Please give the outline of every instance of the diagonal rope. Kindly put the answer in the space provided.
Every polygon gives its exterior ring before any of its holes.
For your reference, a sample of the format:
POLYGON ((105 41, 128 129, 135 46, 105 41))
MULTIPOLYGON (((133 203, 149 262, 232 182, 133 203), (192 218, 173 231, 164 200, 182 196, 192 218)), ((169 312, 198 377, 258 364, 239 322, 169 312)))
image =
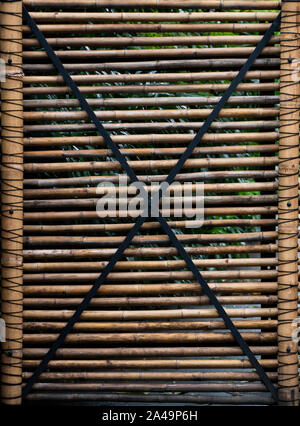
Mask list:
MULTIPOLYGON (((140 217, 94 284, 77 308, 73 315, 64 328, 24 387, 22 395, 25 399, 32 387, 54 356, 56 351, 63 343, 69 332, 107 277, 145 221, 147 217, 140 217)), ((196 266, 161 214, 157 219, 183 258, 214 305, 235 339, 256 370, 260 378, 272 395, 275 401, 278 401, 277 391, 243 338, 204 279, 196 266)), ((26 21, 58 71, 79 101, 82 107, 86 112, 125 171, 133 182, 140 182, 122 154, 112 140, 109 134, 105 129, 71 77, 24 6, 23 7, 23 14, 26 21)), ((279 14, 256 47, 215 108, 212 112, 171 171, 166 180, 168 184, 172 182, 182 167, 220 112, 238 85, 242 80, 256 59, 267 44, 279 25, 281 15, 279 14)), ((148 201, 148 212, 150 209, 150 195, 148 201)), ((160 188, 159 193, 159 199, 162 195, 160 188)))

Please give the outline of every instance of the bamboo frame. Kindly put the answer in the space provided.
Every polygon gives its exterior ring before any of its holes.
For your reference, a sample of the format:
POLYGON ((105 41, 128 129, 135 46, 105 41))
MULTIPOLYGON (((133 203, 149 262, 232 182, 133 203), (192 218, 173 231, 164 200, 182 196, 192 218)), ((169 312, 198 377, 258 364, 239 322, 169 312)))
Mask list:
POLYGON ((279 405, 299 405, 298 344, 292 340, 293 322, 298 316, 298 223, 299 209, 298 194, 299 156, 298 146, 299 142, 299 106, 300 86, 298 81, 293 81, 292 76, 294 70, 292 62, 300 58, 299 31, 299 21, 300 7, 298 2, 282 2, 281 42, 280 121, 279 155, 278 224, 278 347, 278 386, 279 405))
MULTIPOLYGON (((238 107, 222 109, 220 120, 212 125, 212 132, 206 135, 176 179, 185 182, 205 182, 206 201, 204 227, 237 226, 246 229, 224 234, 176 234, 189 254, 194 256, 197 268, 208 268, 202 275, 212 281, 209 285, 234 321, 255 354, 262 357, 261 362, 286 404, 298 403, 299 383, 294 379, 299 366, 298 349, 293 348, 293 400, 285 387, 292 367, 286 365, 286 344, 276 338, 291 332, 290 324, 282 320, 295 318, 299 312, 296 218, 298 214, 298 180, 287 190, 289 166, 297 167, 299 154, 295 134, 284 138, 285 124, 297 131, 296 89, 287 84, 284 47, 285 37, 282 30, 283 47, 278 46, 280 36, 275 36, 256 63, 237 90, 241 92, 256 91, 256 97, 237 92, 228 102, 238 107), (293 314, 281 301, 288 297, 287 278, 291 265, 295 267, 293 275, 293 314), (289 253, 282 248, 286 231, 294 235, 289 253), (293 218, 286 211, 287 196, 292 198, 293 218), (287 100, 295 110, 289 110, 287 125, 284 104, 287 100), (235 255, 255 253, 260 257, 235 258, 235 255), (260 191, 255 195, 241 195, 245 191, 260 191), (287 231, 287 218, 294 220, 287 231), (212 154, 210 159, 197 157, 212 154), (262 227, 250 231, 246 227, 262 227), (247 153, 257 153, 249 159, 247 153)), ((31 12, 48 38, 84 93, 90 94, 90 103, 101 120, 114 121, 105 124, 105 128, 116 133, 112 137, 133 168, 142 174, 138 178, 147 183, 164 181, 167 172, 176 162, 211 110, 206 108, 217 102, 262 35, 247 34, 264 32, 277 14, 262 12, 240 12, 144 13, 118 12, 118 7, 142 6, 135 0, 106 0, 100 4, 117 9, 110 13, 92 12, 99 0, 79 0, 74 11, 74 1, 24 0, 30 9, 49 7, 53 12, 31 12), (143 37, 146 32, 188 31, 187 37, 143 37), (104 50, 66 50, 65 45, 80 46, 84 43, 92 47, 116 47, 104 50), (192 35, 193 32, 241 32, 236 37, 228 36, 192 35), (169 46, 176 44, 187 48, 147 50, 147 46, 169 46), (201 43, 212 45, 227 43, 237 47, 193 47, 201 43), (89 38, 84 34, 92 30, 89 22, 93 22, 93 32, 107 33, 89 38), (108 99, 95 97, 100 91, 112 96, 108 99), (180 106, 205 106, 197 109, 175 109, 180 106), (132 32, 116 38, 114 32, 132 32), (162 94, 167 92, 180 95, 168 98, 162 94), (144 95, 131 98, 126 93, 144 95), (63 38, 54 38, 59 30, 63 38), (99 54, 105 61, 99 65, 99 54), (201 72, 190 72, 197 67, 201 72), (145 97, 152 93, 158 97, 145 97)), ((141 229, 151 234, 134 237, 134 246, 127 249, 86 311, 50 364, 53 371, 43 373, 28 399, 32 401, 133 401, 166 403, 274 404, 254 372, 233 370, 251 368, 250 362, 241 358, 241 349, 232 346, 233 338, 224 325, 181 260, 174 259, 178 254, 166 235, 161 235, 157 222, 146 222, 141 229), (226 383, 170 383, 174 380, 220 380, 226 383), (206 395, 166 395, 161 392, 182 392, 206 392, 206 395), (209 392, 243 392, 242 397, 214 395, 209 392), (181 368, 192 369, 208 368, 209 372, 193 371, 183 372, 181 368), (140 396, 133 392, 152 392, 140 396), (227 360, 225 356, 239 357, 227 360)), ((45 52, 35 50, 38 41, 27 37, 29 28, 23 25, 25 50, 24 107, 25 132, 24 227, 24 347, 23 381, 27 381, 65 323, 133 225, 129 217, 107 223, 95 223, 96 185, 101 182, 118 181, 119 163, 106 160, 112 155, 81 111, 76 111, 78 104, 73 98, 59 99, 51 96, 71 93, 60 76, 52 75, 53 65, 47 62, 45 52), (70 132, 87 131, 86 136, 68 136, 70 132), (80 171, 89 172, 92 176, 75 177, 80 171), (40 178, 37 173, 49 173, 48 177, 40 178), (55 137, 49 132, 63 132, 55 137)), ((184 4, 192 7, 241 9, 241 2, 222 0, 197 1, 189 0, 184 4)), ((280 7, 280 1, 245 1, 242 6, 256 10, 280 7)), ((142 7, 183 7, 178 0, 143 0, 142 7)), ((181 229, 186 221, 173 219, 167 221, 170 227, 181 229)), ((171 218, 179 213, 173 208, 171 218)))
POLYGON ((6 80, 1 85, 1 117, 2 159, 1 178, 2 182, 1 191, 1 209, 2 217, 1 222, 2 252, 1 256, 2 278, 1 284, 2 316, 6 324, 6 342, 3 343, 1 361, 1 400, 3 404, 12 405, 21 405, 22 367, 22 312, 23 308, 22 277, 23 191, 23 149, 22 134, 23 120, 22 93, 22 1, 9 2, 3 1, 0 6, 1 40, 1 53, 6 65, 6 80))

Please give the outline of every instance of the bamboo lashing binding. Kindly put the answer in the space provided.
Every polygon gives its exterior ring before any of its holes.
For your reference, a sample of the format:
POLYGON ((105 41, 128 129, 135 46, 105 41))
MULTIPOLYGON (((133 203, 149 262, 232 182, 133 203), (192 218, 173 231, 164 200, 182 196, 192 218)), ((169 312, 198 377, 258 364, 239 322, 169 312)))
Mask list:
MULTIPOLYGON (((96 184, 110 182, 117 184, 121 167, 103 137, 97 133, 87 114, 78 110, 79 103, 45 54, 40 52, 28 26, 23 22, 25 48, 24 56, 25 136, 24 225, 23 358, 22 378, 25 385, 91 288, 93 282, 117 251, 119 259, 51 360, 23 403, 74 403, 107 401, 113 404, 142 401, 152 404, 177 403, 247 404, 272 405, 275 401, 260 380, 234 339, 188 268, 172 238, 161 231, 159 222, 152 220, 144 222, 123 255, 117 248, 134 226, 130 211, 124 218, 99 219, 95 207, 97 200, 96 184), (223 397, 221 392, 239 392, 240 396, 223 397)), ((298 113, 294 85, 284 81, 284 90, 279 91, 280 63, 288 81, 297 59, 285 65, 280 56, 279 35, 275 45, 269 43, 239 86, 220 115, 184 164, 176 180, 189 185, 193 194, 197 183, 203 180, 206 200, 203 228, 195 232, 185 229, 186 221, 173 206, 166 224, 172 229, 222 305, 279 394, 280 405, 298 404, 298 348, 290 345, 292 319, 296 319, 298 309, 296 239, 298 209, 287 205, 292 192, 295 205, 297 190, 295 166, 293 188, 286 186, 290 172, 284 166, 298 158, 296 129, 298 113), (287 121, 294 128, 293 135, 287 129, 287 121), (288 245, 283 232, 289 233, 288 245), (285 124, 279 129, 279 119, 285 124)), ((143 13, 121 0, 99 1, 113 8, 109 13, 90 0, 60 3, 49 0, 26 0, 30 13, 53 46, 99 118, 106 120, 104 126, 139 180, 147 183, 148 194, 151 183, 164 181, 210 112, 234 79, 258 40, 278 14, 266 11, 280 6, 279 2, 246 1, 256 12, 226 11, 229 1, 205 2, 203 12, 198 13, 199 2, 188 1, 194 11, 177 13, 174 1, 159 0, 154 14, 148 1, 143 2, 143 13), (225 50, 217 43, 231 43, 225 31, 239 34, 225 50), (168 46, 171 30, 179 44, 168 46), (105 53, 107 60, 99 64, 99 56, 105 53), (113 46, 105 50, 104 37, 113 46), (223 11, 204 10, 213 5, 223 11), (188 33, 183 46, 182 31, 188 33), (52 43, 59 31, 62 38, 52 43), (130 33, 135 45, 128 45, 130 33), (250 42, 242 47, 241 40, 250 42), (212 44, 198 46, 206 41, 212 44)), ((132 181, 128 176, 124 188, 117 190, 120 197, 132 181)), ((286 32, 286 42, 289 30, 298 32, 293 20, 286 32)), ((234 2, 236 8, 247 3, 234 2)))
POLYGON ((281 35, 281 67, 280 90, 280 127, 279 150, 278 181, 278 322, 278 393, 280 405, 299 405, 298 343, 292 340, 292 334, 294 327, 293 322, 298 316, 298 222, 299 212, 298 189, 299 165, 299 126, 300 94, 299 71, 296 75, 297 68, 294 64, 300 59, 300 7, 299 2, 289 2, 283 1, 282 6, 281 35))
POLYGON ((1 266, 2 281, 1 286, 1 315, 6 324, 6 342, 2 344, 1 363, 1 403, 12 405, 19 405, 21 401, 22 371, 22 330, 23 309, 22 302, 23 298, 22 287, 23 272, 22 267, 23 202, 23 136, 22 73, 22 1, 1 1, 0 18, 1 29, 0 36, 0 44, 1 56, 4 60, 6 65, 6 80, 1 85, 1 131, 2 145, 1 192, 1 237, 2 241, 1 266))

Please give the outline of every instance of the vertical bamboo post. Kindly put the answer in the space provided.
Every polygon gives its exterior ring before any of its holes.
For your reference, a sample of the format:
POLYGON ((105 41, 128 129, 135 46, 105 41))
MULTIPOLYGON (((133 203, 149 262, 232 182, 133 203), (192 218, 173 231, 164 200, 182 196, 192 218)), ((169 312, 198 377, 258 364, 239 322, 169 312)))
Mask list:
POLYGON ((299 33, 297 23, 300 10, 299 2, 283 2, 282 3, 281 42, 280 112, 279 168, 278 211, 278 326, 278 379, 279 405, 299 405, 298 344, 291 338, 294 327, 293 320, 297 318, 298 290, 298 210, 299 206, 298 199, 299 140, 299 73, 297 73, 299 66, 299 45, 298 41, 299 33))
POLYGON ((16 405, 21 404, 22 372, 22 247, 23 217, 23 137, 22 84, 22 1, 5 1, 1 1, 1 55, 6 65, 6 80, 1 85, 1 134, 2 144, 1 191, 1 223, 2 227, 1 258, 2 275, 1 288, 1 305, 2 317, 6 324, 6 342, 2 345, 1 368, 1 400, 3 404, 16 405))

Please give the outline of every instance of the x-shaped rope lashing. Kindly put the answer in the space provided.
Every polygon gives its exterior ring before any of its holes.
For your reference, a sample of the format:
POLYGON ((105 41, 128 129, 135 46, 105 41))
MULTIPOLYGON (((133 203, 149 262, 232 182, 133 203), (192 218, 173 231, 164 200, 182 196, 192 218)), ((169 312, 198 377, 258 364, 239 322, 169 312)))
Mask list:
MULTIPOLYGON (((57 350, 62 344, 81 314, 87 307, 92 298, 97 294, 98 290, 131 243, 134 238, 150 214, 145 214, 145 217, 140 216, 96 281, 77 308, 41 362, 24 387, 22 395, 25 399, 39 377, 45 370, 49 362, 54 356, 57 350)), ((258 361, 217 298, 204 279, 191 258, 172 230, 163 216, 159 212, 157 220, 197 280, 231 333, 243 352, 247 357, 276 402, 278 398, 276 389, 258 361)), ((105 129, 56 54, 53 50, 24 6, 23 7, 23 15, 27 23, 59 73, 63 76, 65 82, 78 100, 82 108, 86 112, 100 134, 130 179, 134 183, 140 182, 135 173, 108 133, 105 129)), ((265 47, 280 24, 281 15, 280 12, 259 43, 253 51, 216 106, 210 114, 167 177, 165 182, 170 185, 212 124, 232 94, 243 79, 250 68, 265 47)), ((145 189, 143 189, 148 200, 148 213, 151 209, 151 196, 146 193, 145 189)), ((160 187, 158 199, 162 197, 162 191, 160 187)))

